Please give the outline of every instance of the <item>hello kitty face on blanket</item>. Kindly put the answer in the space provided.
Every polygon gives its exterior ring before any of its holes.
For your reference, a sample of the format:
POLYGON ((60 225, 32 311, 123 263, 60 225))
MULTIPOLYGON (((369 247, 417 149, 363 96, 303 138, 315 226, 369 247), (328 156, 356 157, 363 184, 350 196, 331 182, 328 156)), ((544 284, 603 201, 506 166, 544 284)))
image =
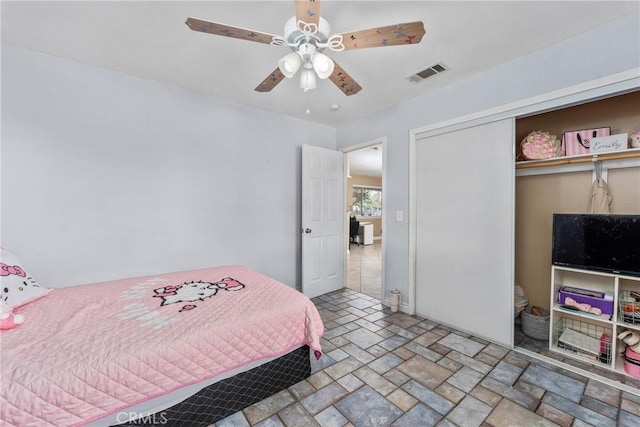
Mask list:
MULTIPOLYGON (((232 291, 237 291, 243 289, 245 285, 232 278, 228 277, 214 283, 200 281, 184 283, 179 285, 171 285, 155 289, 153 297, 157 297, 162 299, 161 306, 189 302, 203 301, 207 298, 215 296, 219 290, 232 291)), ((185 304, 179 311, 191 310, 197 307, 195 304, 185 304)))

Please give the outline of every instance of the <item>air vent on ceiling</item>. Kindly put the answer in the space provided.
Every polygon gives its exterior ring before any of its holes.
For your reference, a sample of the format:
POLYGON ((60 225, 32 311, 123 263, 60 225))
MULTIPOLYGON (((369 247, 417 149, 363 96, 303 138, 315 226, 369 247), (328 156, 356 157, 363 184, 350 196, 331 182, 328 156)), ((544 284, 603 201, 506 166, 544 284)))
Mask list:
POLYGON ((438 63, 430 67, 407 77, 406 78, 413 83, 417 83, 421 82, 426 79, 441 73, 447 70, 447 69, 442 63, 438 63))

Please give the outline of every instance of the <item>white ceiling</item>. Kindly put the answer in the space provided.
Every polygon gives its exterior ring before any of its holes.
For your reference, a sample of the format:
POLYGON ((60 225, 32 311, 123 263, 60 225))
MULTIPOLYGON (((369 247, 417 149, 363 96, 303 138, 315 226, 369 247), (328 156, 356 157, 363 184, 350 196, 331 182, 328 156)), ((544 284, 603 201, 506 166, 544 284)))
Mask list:
POLYGON ((349 175, 359 175, 379 177, 382 177, 383 157, 383 150, 381 145, 376 145, 369 147, 347 153, 349 166, 349 175))
POLYGON ((339 126, 399 102, 428 92, 481 71, 625 16, 639 13, 639 2, 589 1, 469 1, 353 1, 323 0, 320 14, 331 23, 333 34, 419 20, 424 22, 427 33, 420 44, 325 53, 337 61, 364 89, 359 93, 348 98, 328 80, 320 81, 317 89, 305 94, 298 86, 298 79, 284 80, 270 93, 255 93, 254 88, 276 68, 278 59, 288 53, 289 49, 191 31, 184 23, 187 16, 281 35, 284 22, 294 14, 293 1, 122 1, 12 2, 2 0, 2 42, 51 54, 234 101, 244 104, 332 126, 339 126), (438 62, 444 63, 450 70, 418 84, 409 83, 405 77, 438 62), (336 112, 329 108, 338 103, 342 108, 336 112))

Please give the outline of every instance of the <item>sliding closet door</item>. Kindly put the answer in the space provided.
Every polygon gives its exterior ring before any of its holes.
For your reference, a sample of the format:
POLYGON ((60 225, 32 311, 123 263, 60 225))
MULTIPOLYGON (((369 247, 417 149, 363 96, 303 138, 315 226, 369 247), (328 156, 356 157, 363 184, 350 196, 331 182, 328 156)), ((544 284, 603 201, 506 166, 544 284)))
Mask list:
POLYGON ((498 343, 513 347, 513 253, 514 231, 514 160, 513 156, 514 122, 508 119, 420 139, 416 143, 416 205, 417 209, 416 260, 416 313, 426 317, 498 343))

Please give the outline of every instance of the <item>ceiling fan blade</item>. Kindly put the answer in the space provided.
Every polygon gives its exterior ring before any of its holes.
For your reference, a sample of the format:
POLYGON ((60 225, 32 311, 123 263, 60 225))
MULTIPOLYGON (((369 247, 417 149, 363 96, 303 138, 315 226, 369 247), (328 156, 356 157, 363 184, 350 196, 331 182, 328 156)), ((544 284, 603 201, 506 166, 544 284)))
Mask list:
POLYGON ((320 11, 320 0, 295 0, 295 13, 297 21, 302 20, 303 22, 317 24, 319 23, 320 11))
POLYGON ((278 67, 273 72, 262 81, 255 89, 255 91, 262 92, 269 92, 285 78, 285 77, 278 67))
POLYGON ((410 44, 415 44, 420 42, 425 33, 424 24, 420 21, 405 23, 351 32, 342 33, 345 50, 410 44))
POLYGON ((271 44, 274 35, 222 24, 218 23, 214 23, 193 18, 188 18, 185 23, 191 30, 223 36, 267 44, 271 44))
POLYGON ((345 95, 350 96, 355 94, 359 92, 362 88, 348 73, 338 64, 334 61, 335 66, 333 72, 329 78, 345 95))

